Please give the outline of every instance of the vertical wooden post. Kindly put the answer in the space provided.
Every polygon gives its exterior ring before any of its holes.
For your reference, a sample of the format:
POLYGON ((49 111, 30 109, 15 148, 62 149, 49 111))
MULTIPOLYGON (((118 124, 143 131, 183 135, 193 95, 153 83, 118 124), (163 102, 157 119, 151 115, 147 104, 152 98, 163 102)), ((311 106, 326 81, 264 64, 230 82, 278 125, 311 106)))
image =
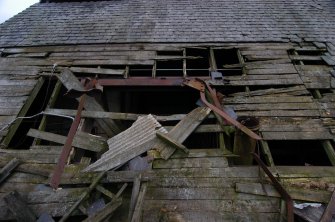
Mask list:
POLYGON ((187 77, 187 71, 186 56, 187 56, 186 53, 186 48, 183 48, 183 58, 184 56, 183 61, 183 76, 184 78, 187 77))

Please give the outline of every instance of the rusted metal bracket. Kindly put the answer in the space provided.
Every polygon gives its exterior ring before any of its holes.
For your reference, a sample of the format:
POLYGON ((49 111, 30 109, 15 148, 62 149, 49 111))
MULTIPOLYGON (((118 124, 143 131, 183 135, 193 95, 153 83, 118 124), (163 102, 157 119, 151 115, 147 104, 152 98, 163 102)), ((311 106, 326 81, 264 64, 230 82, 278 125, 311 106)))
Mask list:
MULTIPOLYGON (((72 143, 80 123, 81 115, 81 113, 84 108, 85 99, 87 95, 83 94, 80 99, 79 104, 75 118, 68 133, 68 135, 65 143, 60 156, 57 164, 55 168, 50 182, 50 186, 54 189, 57 189, 60 183, 61 177, 65 167, 67 160, 72 148, 72 143)), ((85 87, 85 90, 93 87, 95 81, 89 80, 85 87)))
POLYGON ((274 186, 281 196, 286 202, 287 214, 287 222, 294 222, 293 203, 293 201, 291 197, 274 176, 264 163, 256 153, 252 153, 253 156, 255 160, 258 164, 268 176, 272 182, 274 186))
POLYGON ((256 140, 262 140, 262 137, 261 137, 239 122, 232 118, 225 112, 221 109, 216 106, 220 106, 220 104, 216 97, 216 95, 215 91, 207 84, 202 80, 200 79, 191 80, 187 79, 183 82, 183 84, 196 89, 200 91, 200 93, 201 101, 208 107, 216 113, 223 117, 229 124, 233 125, 245 133, 249 136, 256 140), (207 101, 205 91, 206 93, 206 89, 211 93, 209 94, 214 95, 213 99, 215 106, 210 103, 207 101))

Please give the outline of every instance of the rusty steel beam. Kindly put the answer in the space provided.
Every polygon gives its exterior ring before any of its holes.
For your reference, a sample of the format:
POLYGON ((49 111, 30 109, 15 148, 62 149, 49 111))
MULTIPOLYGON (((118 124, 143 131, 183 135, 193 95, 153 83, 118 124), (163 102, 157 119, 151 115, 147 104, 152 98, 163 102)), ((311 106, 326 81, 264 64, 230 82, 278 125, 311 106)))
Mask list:
POLYGON ((54 189, 57 189, 60 183, 61 177, 65 167, 67 160, 72 148, 72 143, 80 123, 81 117, 81 113, 84 107, 85 100, 86 94, 82 95, 80 99, 79 104, 75 118, 68 133, 66 141, 63 148, 57 164, 55 168, 50 182, 50 186, 54 189))
POLYGON ((287 214, 287 222, 294 222, 293 203, 293 201, 291 197, 278 181, 260 158, 256 153, 252 153, 253 156, 255 160, 258 164, 268 176, 272 182, 273 184, 273 185, 281 196, 286 202, 287 214))
MULTIPOLYGON (((185 78, 181 77, 160 77, 156 78, 148 77, 128 77, 130 78, 122 79, 99 79, 98 82, 101 86, 182 86, 183 82, 184 82, 185 78)), ((205 79, 210 79, 207 77, 201 77, 205 79)), ((194 78, 187 78, 190 79, 196 79, 194 78)))

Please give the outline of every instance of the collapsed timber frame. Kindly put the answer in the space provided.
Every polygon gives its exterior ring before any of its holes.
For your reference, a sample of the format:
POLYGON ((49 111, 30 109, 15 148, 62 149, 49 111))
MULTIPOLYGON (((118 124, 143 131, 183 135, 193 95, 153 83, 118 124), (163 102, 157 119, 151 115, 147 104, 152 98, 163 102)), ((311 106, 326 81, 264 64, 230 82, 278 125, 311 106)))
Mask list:
MULTIPOLYGON (((2 144, 0 163, 3 168, 1 172, 1 219, 38 218, 46 214, 56 220, 70 220, 103 221, 109 218, 115 221, 168 221, 176 218, 182 221, 204 221, 208 218, 219 221, 248 218, 252 221, 275 221, 287 219, 286 208, 272 180, 261 171, 255 162, 237 163, 240 153, 233 152, 236 145, 235 128, 202 105, 198 92, 185 86, 185 80, 202 79, 215 90, 217 101, 208 101, 221 109, 231 117, 256 117, 259 121, 258 134, 264 139, 256 143, 255 151, 294 201, 326 203, 330 202, 334 185, 335 162, 334 141, 334 68, 333 47, 323 43, 304 42, 299 45, 291 43, 163 44, 126 44, 88 45, 2 48, 0 57, 2 84, 0 101, 4 108, 0 110, 2 144), (65 143, 69 150, 63 157, 64 171, 53 184, 54 191, 49 185, 65 143), (101 172, 91 171, 89 166, 100 160, 113 161, 101 172), (97 89, 103 87, 103 91, 85 89, 82 84, 88 79, 94 81, 97 89), (118 146, 118 155, 106 160, 104 155, 118 146), (86 97, 82 112, 78 115, 78 97, 86 97), (116 137, 128 131, 139 133, 137 137, 125 136, 116 137), (79 121, 72 131, 70 144, 68 134, 75 118, 79 121), (144 122, 138 127, 135 123, 140 117, 144 122), (25 209, 21 214, 14 214, 20 209, 25 209), (149 133, 149 125, 154 126, 149 133), (150 118, 142 119, 152 113, 150 118)), ((295 213, 301 218, 308 218, 307 213, 294 208, 295 213)))

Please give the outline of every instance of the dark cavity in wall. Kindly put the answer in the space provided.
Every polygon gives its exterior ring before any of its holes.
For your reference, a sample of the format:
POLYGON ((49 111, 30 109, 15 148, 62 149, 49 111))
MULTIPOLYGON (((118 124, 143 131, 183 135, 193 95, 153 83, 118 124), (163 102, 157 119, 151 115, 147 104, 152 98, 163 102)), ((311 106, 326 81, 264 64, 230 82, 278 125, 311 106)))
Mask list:
POLYGON ((139 65, 137 66, 129 66, 129 77, 151 77, 152 75, 152 66, 148 65, 139 65))
POLYGON ((237 53, 237 49, 233 48, 235 49, 214 49, 214 54, 218 71, 222 72, 223 76, 227 76, 242 75, 242 71, 241 68, 227 68, 227 65, 238 64, 239 64, 239 61, 237 53))
POLYGON ((186 64, 186 71, 188 76, 209 76, 209 71, 210 67, 209 60, 209 50, 206 48, 186 48, 186 56, 189 57, 199 57, 195 59, 187 59, 186 64))
POLYGON ((293 141, 268 141, 269 147, 273 157, 275 165, 281 165, 302 166, 308 165, 323 166, 330 166, 331 164, 323 147, 321 141, 311 140, 297 140, 293 141))
POLYGON ((156 61, 156 76, 159 77, 168 77, 175 76, 182 77, 183 75, 183 61, 181 60, 166 60, 162 61, 156 61))

